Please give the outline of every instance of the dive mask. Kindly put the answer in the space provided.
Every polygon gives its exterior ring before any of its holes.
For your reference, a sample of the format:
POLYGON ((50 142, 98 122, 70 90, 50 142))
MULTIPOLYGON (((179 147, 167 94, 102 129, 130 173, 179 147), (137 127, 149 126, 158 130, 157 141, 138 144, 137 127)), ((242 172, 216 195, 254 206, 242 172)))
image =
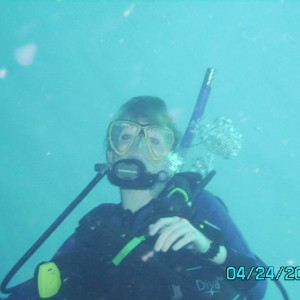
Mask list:
POLYGON ((143 134, 146 139, 146 142, 151 156, 154 160, 158 160, 162 159, 168 155, 172 148, 174 144, 175 139, 174 132, 170 128, 157 125, 142 125, 133 121, 121 120, 110 122, 108 133, 108 138, 110 145, 114 152, 121 156, 126 154, 134 144, 138 138, 140 134, 143 134))

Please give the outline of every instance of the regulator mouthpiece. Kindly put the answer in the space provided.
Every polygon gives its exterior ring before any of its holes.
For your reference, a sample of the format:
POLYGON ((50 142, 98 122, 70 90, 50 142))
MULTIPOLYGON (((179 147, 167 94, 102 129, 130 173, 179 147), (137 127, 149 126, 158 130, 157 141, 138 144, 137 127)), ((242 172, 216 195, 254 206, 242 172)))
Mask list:
POLYGON ((148 173, 144 164, 140 160, 134 159, 124 159, 118 161, 112 165, 108 173, 108 178, 111 183, 124 189, 135 189, 140 190, 149 189, 153 187, 157 182, 166 182, 169 178, 169 174, 165 171, 160 171, 159 173, 155 174, 148 173))

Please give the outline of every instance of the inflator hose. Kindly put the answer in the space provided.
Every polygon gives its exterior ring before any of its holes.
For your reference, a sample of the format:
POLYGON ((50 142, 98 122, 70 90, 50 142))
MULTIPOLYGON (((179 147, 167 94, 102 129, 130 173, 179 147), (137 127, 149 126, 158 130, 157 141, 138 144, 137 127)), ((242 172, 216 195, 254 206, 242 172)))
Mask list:
POLYGON ((26 283, 22 283, 12 287, 8 288, 6 287, 16 273, 35 252, 56 229, 64 220, 75 208, 89 193, 96 185, 106 174, 108 172, 109 166, 105 165, 103 168, 102 172, 97 173, 97 174, 92 180, 83 190, 73 201, 59 216, 52 224, 42 235, 30 248, 21 258, 14 266, 9 272, 4 279, 1 284, 1 292, 6 293, 10 293, 22 285, 26 283))

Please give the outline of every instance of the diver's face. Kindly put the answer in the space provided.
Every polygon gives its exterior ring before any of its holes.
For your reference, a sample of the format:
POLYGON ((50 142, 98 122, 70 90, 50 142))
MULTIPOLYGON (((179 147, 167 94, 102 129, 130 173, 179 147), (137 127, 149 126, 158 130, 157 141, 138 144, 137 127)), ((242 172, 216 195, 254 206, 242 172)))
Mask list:
POLYGON ((169 165, 168 154, 171 150, 165 147, 166 139, 166 134, 162 129, 162 131, 154 129, 148 128, 147 129, 148 121, 144 119, 140 119, 136 122, 136 126, 142 125, 143 128, 139 128, 139 134, 134 124, 129 122, 123 126, 121 130, 118 130, 118 134, 111 133, 109 134, 114 135, 114 140, 113 142, 115 150, 108 150, 107 156, 109 163, 114 163, 121 159, 137 159, 143 162, 148 172, 153 173, 157 173, 162 170, 166 170, 169 165), (168 151, 164 150, 168 149, 168 151))

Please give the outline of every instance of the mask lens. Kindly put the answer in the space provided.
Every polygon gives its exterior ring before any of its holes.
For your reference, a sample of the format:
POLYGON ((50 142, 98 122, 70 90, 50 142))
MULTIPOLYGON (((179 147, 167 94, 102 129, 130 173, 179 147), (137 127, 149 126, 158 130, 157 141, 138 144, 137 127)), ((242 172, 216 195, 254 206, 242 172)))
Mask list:
POLYGON ((168 128, 165 128, 157 126, 150 126, 146 128, 146 135, 148 142, 149 148, 151 152, 155 159, 160 159, 167 155, 171 149, 174 143, 174 134, 172 130, 168 128))
POLYGON ((146 138, 149 150, 153 159, 162 159, 168 154, 172 147, 174 143, 174 134, 172 130, 168 128, 154 125, 146 125, 144 126, 137 123, 132 122, 128 121, 116 121, 112 122, 109 128, 109 140, 112 148, 117 154, 122 155, 127 153, 139 134, 143 130, 146 138))
POLYGON ((117 153, 121 155, 125 154, 133 143, 140 130, 140 127, 134 123, 120 122, 116 121, 118 122, 114 122, 110 125, 109 132, 109 138, 111 146, 117 153))

